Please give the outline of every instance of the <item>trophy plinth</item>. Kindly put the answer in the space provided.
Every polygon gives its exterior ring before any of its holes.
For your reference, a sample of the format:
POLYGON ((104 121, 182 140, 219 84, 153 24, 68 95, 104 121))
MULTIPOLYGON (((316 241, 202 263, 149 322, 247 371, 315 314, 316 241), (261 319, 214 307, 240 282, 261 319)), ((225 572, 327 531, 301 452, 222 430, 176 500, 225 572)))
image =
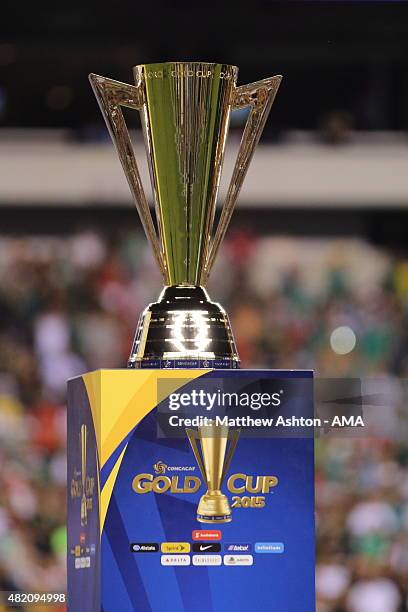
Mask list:
POLYGON ((171 367, 164 364, 177 359, 177 367, 198 367, 204 367, 202 361, 217 360, 217 369, 238 367, 239 361, 227 315, 218 304, 211 302, 203 289, 226 231, 249 164, 281 81, 281 76, 275 76, 252 84, 236 87, 238 69, 233 65, 201 62, 170 62, 155 64, 145 64, 133 67, 135 86, 91 74, 90 80, 118 153, 147 236, 150 241, 166 287, 157 302, 149 305, 141 316, 127 367, 171 367), (231 110, 246 108, 250 109, 233 173, 218 225, 213 233, 216 201, 231 110), (131 141, 121 107, 137 109, 140 113, 155 204, 155 221, 152 216, 141 181, 131 141))
POLYGON ((141 315, 137 329, 128 367, 140 367, 146 364, 169 362, 182 359, 188 362, 187 368, 195 364, 207 367, 216 360, 219 367, 235 368, 240 365, 228 317, 225 311, 220 305, 209 300, 207 293, 202 286, 179 286, 165 287, 158 302, 150 304, 141 315))

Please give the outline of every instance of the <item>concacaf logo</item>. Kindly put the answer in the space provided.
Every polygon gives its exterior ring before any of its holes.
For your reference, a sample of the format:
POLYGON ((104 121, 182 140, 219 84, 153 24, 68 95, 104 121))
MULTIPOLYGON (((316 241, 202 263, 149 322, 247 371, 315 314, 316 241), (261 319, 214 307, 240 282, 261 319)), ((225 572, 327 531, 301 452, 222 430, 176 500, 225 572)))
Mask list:
POLYGON ((153 465, 154 470, 156 474, 165 474, 166 471, 168 466, 164 463, 161 461, 159 461, 153 465))

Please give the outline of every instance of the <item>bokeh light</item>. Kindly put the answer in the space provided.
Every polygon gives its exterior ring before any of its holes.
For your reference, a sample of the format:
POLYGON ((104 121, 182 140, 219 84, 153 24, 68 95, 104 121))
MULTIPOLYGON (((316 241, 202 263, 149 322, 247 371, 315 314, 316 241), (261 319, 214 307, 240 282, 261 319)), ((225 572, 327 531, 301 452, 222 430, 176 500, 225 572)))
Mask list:
POLYGON ((336 353, 340 355, 345 355, 351 352, 355 348, 357 340, 356 336, 353 330, 348 326, 339 326, 333 330, 330 336, 330 343, 332 350, 336 353))

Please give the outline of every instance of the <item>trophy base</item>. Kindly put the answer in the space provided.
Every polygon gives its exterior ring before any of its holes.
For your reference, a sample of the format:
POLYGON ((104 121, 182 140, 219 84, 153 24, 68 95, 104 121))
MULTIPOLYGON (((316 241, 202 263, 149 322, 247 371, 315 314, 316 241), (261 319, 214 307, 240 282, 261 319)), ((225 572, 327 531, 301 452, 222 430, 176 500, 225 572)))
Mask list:
POLYGON ((231 522, 232 516, 230 506, 227 497, 220 491, 210 491, 201 497, 197 510, 197 521, 204 523, 218 524, 231 522))
POLYGON ((141 315, 128 363, 128 368, 226 368, 231 369, 239 367, 239 361, 228 317, 225 311, 219 304, 211 302, 205 289, 199 286, 180 285, 165 287, 158 302, 150 304, 141 315))

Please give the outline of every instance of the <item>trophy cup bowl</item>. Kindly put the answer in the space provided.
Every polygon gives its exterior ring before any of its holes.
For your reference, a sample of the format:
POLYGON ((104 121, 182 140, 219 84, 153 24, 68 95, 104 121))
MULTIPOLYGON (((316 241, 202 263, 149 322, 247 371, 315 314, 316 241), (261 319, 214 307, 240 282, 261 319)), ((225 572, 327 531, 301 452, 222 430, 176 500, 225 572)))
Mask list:
POLYGON ((244 178, 281 80, 279 75, 248 85, 236 87, 238 69, 232 65, 198 62, 168 62, 135 66, 133 70, 136 84, 130 85, 92 74, 90 80, 120 159, 147 236, 150 241, 165 284, 158 301, 146 307, 140 318, 127 367, 179 367, 196 368, 203 367, 232 368, 239 367, 239 360, 228 316, 220 305, 211 301, 204 287, 229 223, 244 178), (231 110, 247 107, 250 109, 228 191, 218 224, 212 238, 217 195, 231 110), (142 124, 155 205, 155 223, 152 216, 143 188, 127 127, 121 110, 122 106, 140 110, 142 124))

